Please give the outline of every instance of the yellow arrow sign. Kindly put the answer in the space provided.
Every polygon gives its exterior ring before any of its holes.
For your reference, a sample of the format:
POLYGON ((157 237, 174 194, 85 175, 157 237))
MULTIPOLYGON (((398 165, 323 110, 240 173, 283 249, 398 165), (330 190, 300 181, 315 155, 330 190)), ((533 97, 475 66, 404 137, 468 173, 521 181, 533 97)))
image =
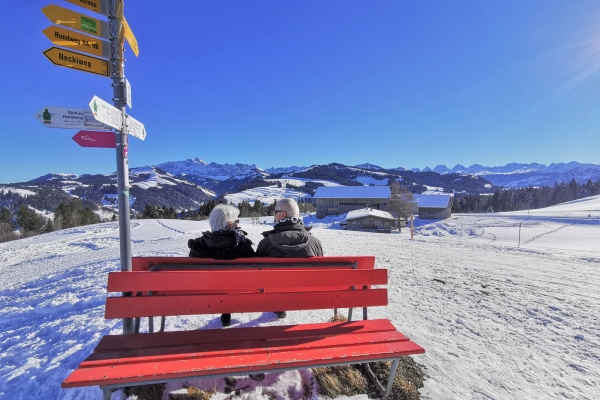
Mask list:
POLYGON ((87 9, 103 15, 108 16, 109 15, 108 6, 109 0, 64 0, 72 4, 74 4, 87 9))
POLYGON ((108 38, 108 34, 107 23, 92 17, 86 16, 62 7, 51 4, 43 8, 42 12, 55 24, 64 26, 97 36, 108 38))
POLYGON ((67 47, 69 49, 84 52, 106 58, 110 58, 110 45, 108 41, 105 41, 95 37, 86 35, 56 26, 51 26, 42 31, 53 43, 59 46, 67 47))
POLYGON ((136 57, 139 55, 139 50, 136 38, 135 37, 124 16, 123 15, 122 23, 123 35, 130 45, 136 57))
POLYGON ((51 47, 43 53, 56 65, 62 66, 108 77, 109 75, 109 66, 108 61, 84 55, 55 47, 51 47))

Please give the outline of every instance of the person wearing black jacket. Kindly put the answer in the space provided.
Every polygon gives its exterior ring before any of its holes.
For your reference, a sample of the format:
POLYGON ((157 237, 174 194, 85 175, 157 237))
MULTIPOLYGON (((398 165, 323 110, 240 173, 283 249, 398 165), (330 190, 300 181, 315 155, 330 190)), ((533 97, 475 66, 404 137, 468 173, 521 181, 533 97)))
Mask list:
MULTIPOLYGON (((209 222, 212 232, 209 231, 203 232, 202 236, 188 241, 188 246, 190 249, 189 257, 222 259, 229 260, 238 258, 253 257, 255 253, 252 247, 252 242, 246 237, 247 233, 239 228, 239 211, 235 206, 219 204, 211 212, 209 216, 209 222)), ((230 326, 231 314, 222 314, 221 319, 223 326, 230 326)))
MULTIPOLYGON (((309 232, 311 228, 304 226, 303 222, 299 215, 299 208, 295 200, 291 199, 281 199, 276 203, 275 210, 275 225, 273 230, 267 231, 262 233, 264 237, 259 243, 256 252, 257 257, 303 258, 319 256, 323 256, 323 250, 320 241, 309 232)), ((285 318, 286 312, 276 312, 278 318, 285 318)))

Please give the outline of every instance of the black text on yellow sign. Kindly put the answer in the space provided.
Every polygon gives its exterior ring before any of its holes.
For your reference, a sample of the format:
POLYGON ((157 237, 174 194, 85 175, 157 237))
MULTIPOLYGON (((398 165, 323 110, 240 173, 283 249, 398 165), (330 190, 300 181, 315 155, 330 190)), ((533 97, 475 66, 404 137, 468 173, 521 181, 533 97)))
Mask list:
POLYGON ((108 61, 101 59, 54 47, 52 47, 43 53, 56 65, 62 66, 82 71, 109 77, 110 70, 108 61))
POLYGON ((86 35, 56 26, 51 26, 42 31, 55 45, 61 46, 73 50, 95 55, 101 57, 106 58, 110 58, 110 46, 108 41, 105 41, 98 38, 86 35))
POLYGON ((108 8, 108 4, 111 0, 64 0, 67 2, 87 9, 107 16, 109 15, 108 8))

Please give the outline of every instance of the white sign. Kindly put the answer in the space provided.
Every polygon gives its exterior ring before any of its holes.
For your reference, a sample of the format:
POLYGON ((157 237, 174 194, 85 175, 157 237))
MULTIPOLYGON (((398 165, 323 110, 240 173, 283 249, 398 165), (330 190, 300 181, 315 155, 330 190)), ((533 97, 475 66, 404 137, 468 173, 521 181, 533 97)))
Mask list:
POLYGON ((34 114, 34 117, 49 128, 55 128, 87 130, 103 130, 105 131, 113 129, 111 127, 95 119, 91 111, 85 109, 47 106, 44 107, 34 114))
POLYGON ((127 106, 131 109, 132 108, 131 91, 131 86, 126 77, 125 80, 125 92, 126 102, 127 106))
POLYGON ((128 127, 127 128, 127 133, 141 140, 144 140, 146 136, 146 132, 145 127, 143 124, 132 117, 128 115, 126 115, 126 119, 128 127))
POLYGON ((108 125, 118 130, 122 129, 122 112, 118 109, 107 102, 101 99, 97 96, 94 96, 91 100, 89 104, 90 109, 94 115, 95 119, 108 125))

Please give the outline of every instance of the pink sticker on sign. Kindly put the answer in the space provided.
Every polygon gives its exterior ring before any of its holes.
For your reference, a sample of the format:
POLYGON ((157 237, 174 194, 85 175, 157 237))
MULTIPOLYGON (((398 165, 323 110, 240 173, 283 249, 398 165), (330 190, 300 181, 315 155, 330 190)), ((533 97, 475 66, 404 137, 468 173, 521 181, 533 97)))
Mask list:
POLYGON ((123 156, 126 160, 128 157, 128 146, 124 146, 123 149, 123 156))

